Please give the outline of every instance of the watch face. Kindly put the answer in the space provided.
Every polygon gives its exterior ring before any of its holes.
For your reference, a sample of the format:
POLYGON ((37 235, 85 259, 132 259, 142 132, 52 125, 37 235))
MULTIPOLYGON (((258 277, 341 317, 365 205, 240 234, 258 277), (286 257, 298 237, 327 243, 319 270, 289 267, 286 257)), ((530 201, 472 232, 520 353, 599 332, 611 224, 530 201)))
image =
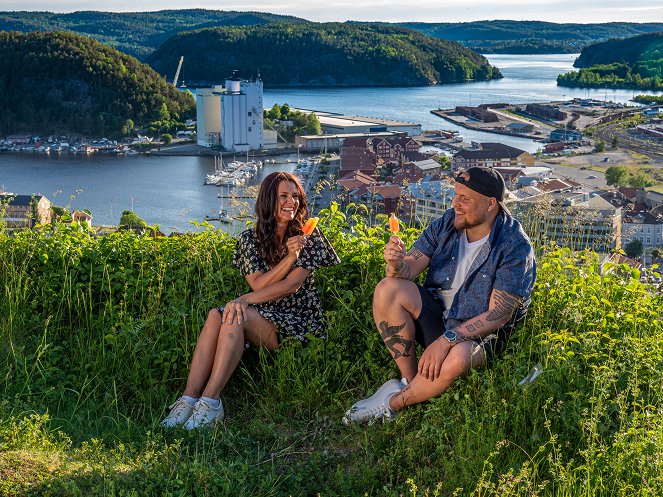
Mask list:
POLYGON ((457 339, 457 335, 455 331, 451 330, 446 330, 443 336, 451 343, 454 343, 457 339))

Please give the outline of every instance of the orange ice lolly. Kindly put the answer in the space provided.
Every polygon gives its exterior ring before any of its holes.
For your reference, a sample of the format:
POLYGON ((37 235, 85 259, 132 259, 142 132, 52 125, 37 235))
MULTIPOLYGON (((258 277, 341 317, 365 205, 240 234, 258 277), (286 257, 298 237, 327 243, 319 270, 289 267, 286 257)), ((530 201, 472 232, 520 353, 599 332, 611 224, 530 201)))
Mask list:
POLYGON ((319 219, 318 217, 312 217, 314 218, 309 218, 303 227, 302 230, 305 235, 311 235, 317 224, 319 219))
POLYGON ((394 233, 398 233, 399 231, 399 222, 397 217, 396 217, 393 212, 389 218, 389 227, 390 231, 394 233))

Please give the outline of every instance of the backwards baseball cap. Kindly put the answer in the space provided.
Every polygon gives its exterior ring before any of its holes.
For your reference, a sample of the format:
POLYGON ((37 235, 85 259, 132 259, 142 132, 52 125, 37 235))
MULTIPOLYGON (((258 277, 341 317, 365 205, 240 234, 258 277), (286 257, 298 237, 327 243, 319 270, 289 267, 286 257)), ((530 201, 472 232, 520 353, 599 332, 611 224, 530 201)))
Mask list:
POLYGON ((465 171, 461 172, 456 176, 455 181, 485 196, 496 198, 500 207, 507 215, 512 215, 504 203, 504 196, 506 189, 504 180, 502 176, 498 171, 491 167, 471 167, 465 171))

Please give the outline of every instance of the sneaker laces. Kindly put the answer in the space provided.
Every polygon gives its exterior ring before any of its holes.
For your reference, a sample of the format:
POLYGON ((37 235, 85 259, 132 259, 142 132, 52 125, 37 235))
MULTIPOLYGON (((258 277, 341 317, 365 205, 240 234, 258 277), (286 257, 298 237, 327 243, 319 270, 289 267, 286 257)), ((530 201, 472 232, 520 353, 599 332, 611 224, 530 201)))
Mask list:
POLYGON ((181 411, 186 409, 190 407, 190 405, 185 399, 179 398, 172 404, 169 407, 171 410, 168 417, 176 417, 181 411))

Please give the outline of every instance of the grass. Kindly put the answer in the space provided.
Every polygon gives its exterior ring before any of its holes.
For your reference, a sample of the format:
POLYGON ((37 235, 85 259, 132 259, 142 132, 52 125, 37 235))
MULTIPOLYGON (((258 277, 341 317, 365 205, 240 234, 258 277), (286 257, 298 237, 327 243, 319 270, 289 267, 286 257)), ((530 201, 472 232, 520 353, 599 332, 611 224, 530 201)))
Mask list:
MULTIPOLYGON (((329 323, 329 339, 302 347, 295 343, 286 344, 275 354, 250 349, 223 395, 228 420, 215 430, 191 433, 157 427, 166 407, 182 389, 197 334, 210 307, 239 293, 246 285, 229 264, 235 240, 213 230, 176 238, 151 238, 124 232, 96 238, 77 226, 8 235, 0 233, 0 358, 3 374, 0 384, 0 495, 141 495, 368 495, 653 496, 663 494, 663 406, 661 396, 663 353, 660 293, 638 282, 639 273, 624 266, 600 267, 596 255, 549 247, 541 250, 538 280, 528 320, 517 330, 505 356, 491 368, 473 372, 440 397, 402 413, 392 424, 343 428, 339 420, 347 407, 397 373, 373 326, 370 313, 372 290, 383 272, 381 249, 386 234, 382 226, 366 226, 360 216, 333 210, 321 212, 321 224, 344 263, 317 273, 329 323), (533 382, 520 387, 518 383, 538 363, 544 372, 533 382)), ((408 246, 419 232, 407 228, 402 232, 408 246)))

